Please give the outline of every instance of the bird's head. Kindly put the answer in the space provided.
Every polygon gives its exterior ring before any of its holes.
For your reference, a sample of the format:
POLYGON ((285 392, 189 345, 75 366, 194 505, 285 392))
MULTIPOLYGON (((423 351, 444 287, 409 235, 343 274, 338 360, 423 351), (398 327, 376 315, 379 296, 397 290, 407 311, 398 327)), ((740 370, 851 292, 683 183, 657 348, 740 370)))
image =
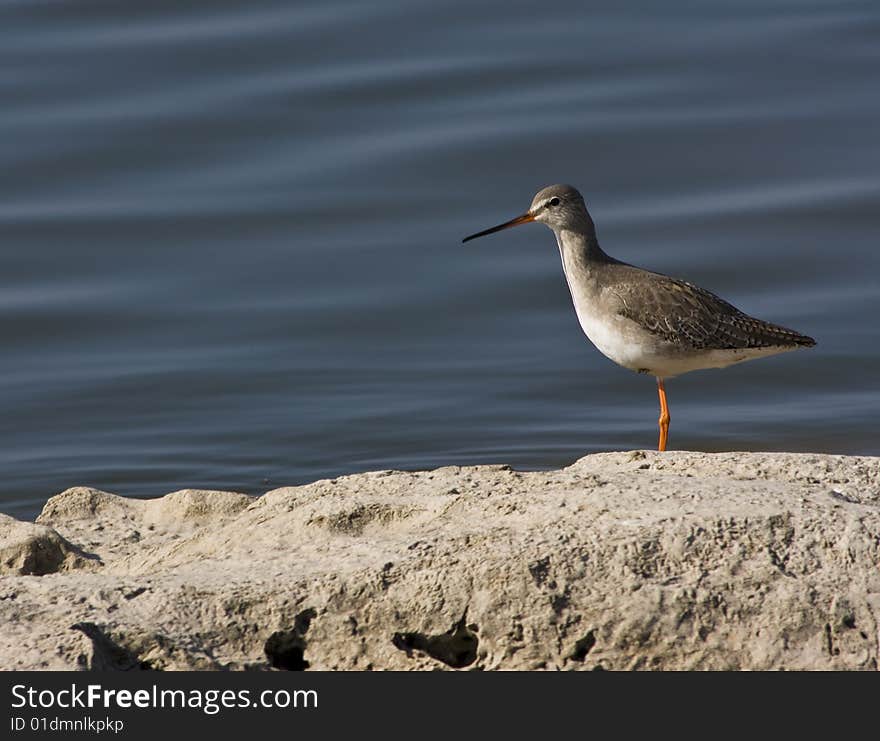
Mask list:
POLYGON ((545 187, 536 194, 527 212, 507 222, 466 237, 463 242, 525 223, 538 222, 545 224, 555 232, 571 230, 593 231, 593 225, 582 196, 573 186, 558 184, 545 187))

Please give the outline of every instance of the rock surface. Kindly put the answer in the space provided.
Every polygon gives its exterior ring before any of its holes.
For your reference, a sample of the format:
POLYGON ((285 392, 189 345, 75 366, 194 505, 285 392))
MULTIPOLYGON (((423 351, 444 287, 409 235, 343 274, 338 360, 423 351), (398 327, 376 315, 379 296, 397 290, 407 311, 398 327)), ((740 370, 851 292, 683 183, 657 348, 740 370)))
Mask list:
POLYGON ((55 530, 42 525, 19 521, 0 513, 0 574, 33 575, 37 576, 86 566, 86 558, 81 551, 59 535, 55 530))
POLYGON ((815 455, 634 452, 590 455, 562 471, 518 472, 503 466, 453 467, 424 472, 373 472, 275 490, 259 498, 226 492, 180 491, 155 500, 134 500, 79 487, 50 498, 36 524, 0 519, 0 669, 238 669, 877 669, 880 616, 880 458, 815 455))

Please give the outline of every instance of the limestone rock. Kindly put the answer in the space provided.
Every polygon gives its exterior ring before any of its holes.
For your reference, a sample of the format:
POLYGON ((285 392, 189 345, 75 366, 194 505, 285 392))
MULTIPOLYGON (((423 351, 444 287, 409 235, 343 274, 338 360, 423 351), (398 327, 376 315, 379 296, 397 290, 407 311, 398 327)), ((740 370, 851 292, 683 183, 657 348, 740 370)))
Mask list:
POLYGON ((36 525, 0 519, 0 553, 27 532, 51 534, 101 561, 91 568, 39 570, 45 576, 0 575, 0 668, 305 669, 877 669, 880 614, 880 458, 825 455, 633 452, 591 455, 559 471, 519 472, 504 466, 450 467, 424 472, 373 472, 274 490, 259 498, 224 492, 183 491, 153 500, 126 499, 91 489, 75 488, 49 500, 36 525))
POLYGON ((0 513, 0 575, 8 574, 41 576, 59 571, 85 567, 88 563, 87 555, 67 541, 51 528, 32 523, 19 521, 0 513))

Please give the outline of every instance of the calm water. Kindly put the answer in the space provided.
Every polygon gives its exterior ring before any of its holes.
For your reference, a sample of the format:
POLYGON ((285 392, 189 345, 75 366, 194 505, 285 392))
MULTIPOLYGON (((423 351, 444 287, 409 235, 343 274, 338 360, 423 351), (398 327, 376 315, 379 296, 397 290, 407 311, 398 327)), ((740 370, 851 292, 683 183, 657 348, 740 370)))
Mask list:
POLYGON ((184 487, 213 487, 251 492, 364 469, 498 462, 524 467, 557 467, 589 452, 655 446, 657 405, 654 381, 616 368, 585 340, 574 317, 551 232, 536 224, 462 246, 460 237, 521 213, 539 186, 569 181, 584 191, 605 249, 616 257, 703 284, 750 312, 817 337, 817 348, 729 369, 692 374, 669 383, 672 448, 880 453, 880 5, 868 1, 659 3, 368 2, 5 2, 0 10, 0 511, 30 518, 47 497, 77 483, 135 496, 153 496, 184 487))

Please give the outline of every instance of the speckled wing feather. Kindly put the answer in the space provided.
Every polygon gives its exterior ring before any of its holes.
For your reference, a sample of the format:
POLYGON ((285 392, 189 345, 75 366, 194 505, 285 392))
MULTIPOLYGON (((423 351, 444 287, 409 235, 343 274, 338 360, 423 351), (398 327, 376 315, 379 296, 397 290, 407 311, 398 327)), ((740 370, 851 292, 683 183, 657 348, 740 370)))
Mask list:
POLYGON ((649 273, 650 279, 643 272, 639 280, 631 281, 622 276, 610 289, 620 300, 620 313, 669 343, 697 351, 773 347, 813 346, 816 342, 811 338, 786 328, 748 316, 732 305, 710 292, 695 285, 659 274, 649 273))

